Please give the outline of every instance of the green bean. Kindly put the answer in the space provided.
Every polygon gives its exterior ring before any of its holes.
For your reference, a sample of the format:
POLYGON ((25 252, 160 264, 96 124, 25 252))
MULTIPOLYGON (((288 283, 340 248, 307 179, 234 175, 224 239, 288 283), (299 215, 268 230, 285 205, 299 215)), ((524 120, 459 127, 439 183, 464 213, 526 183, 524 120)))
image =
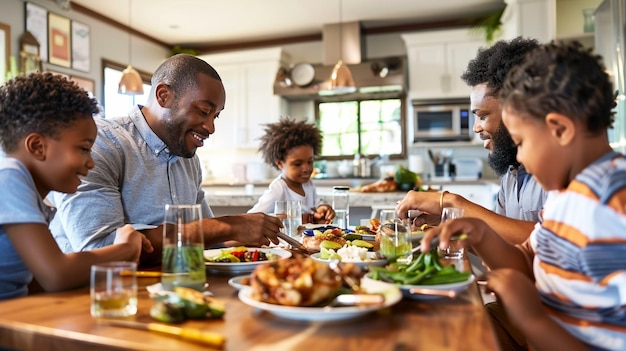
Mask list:
POLYGON ((466 281, 472 273, 466 272, 458 272, 455 274, 449 274, 443 275, 435 274, 429 277, 422 280, 421 283, 423 285, 435 285, 448 284, 465 281, 466 281))
POLYGON ((403 280, 402 283, 404 285, 415 285, 432 273, 436 271, 436 267, 432 266, 428 268, 427 268, 422 272, 416 275, 409 278, 403 280))
POLYGON ((420 253, 420 254, 415 261, 414 261, 406 268, 406 272, 413 272, 424 269, 424 259, 425 255, 424 253, 420 253))

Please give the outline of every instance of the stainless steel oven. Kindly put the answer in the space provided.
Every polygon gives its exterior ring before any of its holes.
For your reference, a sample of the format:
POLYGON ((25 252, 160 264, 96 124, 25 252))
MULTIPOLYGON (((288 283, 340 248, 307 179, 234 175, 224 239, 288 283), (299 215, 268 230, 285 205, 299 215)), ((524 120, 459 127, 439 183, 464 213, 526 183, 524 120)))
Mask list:
POLYGON ((473 125, 473 115, 470 110, 469 98, 460 100, 412 100, 414 123, 414 142, 435 141, 470 141, 473 137, 472 127, 473 125))

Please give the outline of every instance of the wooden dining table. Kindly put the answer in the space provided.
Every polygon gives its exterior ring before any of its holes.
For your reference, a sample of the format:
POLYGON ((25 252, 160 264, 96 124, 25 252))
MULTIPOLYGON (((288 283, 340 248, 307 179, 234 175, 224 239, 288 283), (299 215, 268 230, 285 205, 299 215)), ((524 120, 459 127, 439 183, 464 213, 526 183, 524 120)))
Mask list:
MULTIPOLYGON (((439 350, 499 350, 498 345, 477 285, 473 282, 468 289, 455 298, 419 299, 404 298, 397 304, 354 319, 330 321, 308 321, 287 319, 249 306, 239 300, 237 290, 228 284, 230 275, 209 272, 207 276, 208 288, 216 297, 225 303, 226 312, 223 318, 203 320, 189 320, 179 325, 219 333, 227 339, 222 349, 241 351, 324 350, 360 351, 439 350)), ((211 348, 172 336, 150 331, 132 329, 108 325, 90 315, 90 297, 88 287, 57 293, 42 293, 0 302, 0 349, 81 351, 86 350, 206 350, 211 348)), ((149 296, 145 286, 160 282, 158 277, 138 277, 138 314, 130 319, 141 323, 156 322, 148 314, 154 302, 149 296)))

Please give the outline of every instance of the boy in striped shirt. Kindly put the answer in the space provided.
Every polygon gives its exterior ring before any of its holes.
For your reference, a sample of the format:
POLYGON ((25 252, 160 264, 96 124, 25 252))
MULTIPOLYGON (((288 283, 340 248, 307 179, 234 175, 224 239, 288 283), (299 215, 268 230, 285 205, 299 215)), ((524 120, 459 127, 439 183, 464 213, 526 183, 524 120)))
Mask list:
POLYGON ((616 104, 613 88, 602 62, 578 43, 544 45, 528 54, 522 64, 510 71, 500 96, 503 106, 503 121, 517 146, 517 158, 546 190, 550 191, 541 216, 528 240, 521 245, 513 246, 505 242, 484 222, 476 218, 459 219, 429 231, 424 239, 423 250, 428 250, 433 236, 441 235, 440 247, 446 247, 452 234, 468 233, 465 245, 473 248, 492 270, 488 275, 488 285, 504 306, 511 321, 525 337, 531 350, 626 350, 626 257, 626 159, 609 146, 607 130, 613 122, 612 109, 616 104))

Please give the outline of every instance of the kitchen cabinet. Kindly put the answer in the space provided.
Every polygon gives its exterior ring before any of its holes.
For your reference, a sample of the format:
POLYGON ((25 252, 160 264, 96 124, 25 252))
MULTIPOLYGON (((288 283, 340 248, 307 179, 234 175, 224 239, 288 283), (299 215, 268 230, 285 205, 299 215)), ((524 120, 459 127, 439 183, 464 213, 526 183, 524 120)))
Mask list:
POLYGON ((556 37, 556 11, 555 0, 505 0, 506 8, 501 18, 502 25, 500 39, 509 40, 519 36, 526 38, 534 38, 541 42, 548 42, 556 37))
POLYGON ((533 38, 545 43, 554 39, 567 41, 574 40, 580 41, 584 46, 594 48, 593 32, 584 32, 584 9, 596 9, 602 0, 504 0, 507 6, 501 18, 502 24, 501 39, 509 40, 519 36, 527 38, 533 38))
POLYGON ((286 102, 280 97, 273 94, 273 85, 277 71, 287 60, 286 54, 279 48, 270 48, 268 49, 250 50, 198 56, 213 66, 222 78, 226 93, 226 101, 225 108, 215 123, 216 132, 212 135, 207 144, 219 148, 245 148, 254 149, 258 148, 258 139, 263 133, 264 124, 277 121, 286 109, 286 102))
POLYGON ((479 48, 486 45, 480 34, 476 34, 469 28, 459 29, 422 32, 418 33, 402 34, 403 38, 407 47, 407 54, 409 65, 409 99, 465 98, 469 98, 470 90, 466 83, 462 81, 460 77, 465 70, 469 61, 474 58, 479 48))

